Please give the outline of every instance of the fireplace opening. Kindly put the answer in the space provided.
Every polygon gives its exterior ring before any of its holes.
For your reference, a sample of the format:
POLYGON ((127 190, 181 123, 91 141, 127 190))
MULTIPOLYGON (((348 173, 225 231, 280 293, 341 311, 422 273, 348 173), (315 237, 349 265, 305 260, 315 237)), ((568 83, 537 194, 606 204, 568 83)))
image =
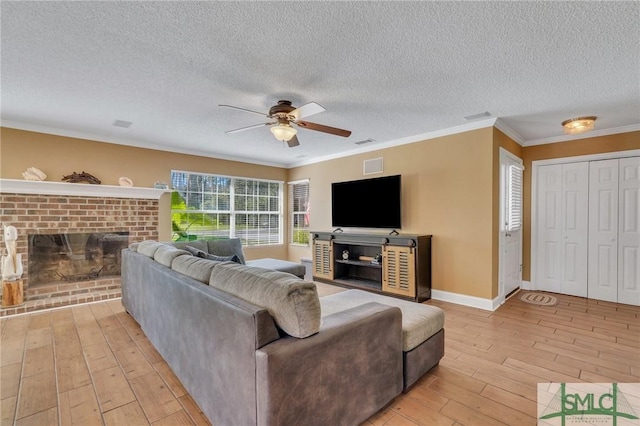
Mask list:
POLYGON ((121 251, 129 245, 129 232, 94 232, 91 233, 35 234, 28 237, 28 274, 30 287, 55 283, 64 283, 93 280, 120 276, 121 270, 121 251))

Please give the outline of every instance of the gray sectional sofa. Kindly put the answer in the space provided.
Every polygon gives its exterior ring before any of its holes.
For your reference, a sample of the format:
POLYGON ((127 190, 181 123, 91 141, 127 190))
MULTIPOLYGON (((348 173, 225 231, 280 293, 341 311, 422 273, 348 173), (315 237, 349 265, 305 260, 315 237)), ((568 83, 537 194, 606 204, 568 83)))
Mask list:
MULTIPOLYGON (((402 317, 409 307, 385 304, 386 296, 373 295, 375 300, 348 291, 319 299, 315 285, 289 273, 228 261, 211 260, 195 256, 182 244, 170 244, 145 241, 122 251, 122 303, 175 373, 213 425, 358 425, 389 403, 440 359, 444 350, 438 345, 443 332, 443 314, 437 307, 407 303, 428 308, 432 330, 426 332, 414 321, 420 319, 413 314, 412 326, 402 317), (430 341, 429 354, 425 359, 407 358, 407 354, 421 347, 424 356, 425 344, 430 341), (410 344, 407 351, 407 340, 420 340, 410 344)), ((238 253, 224 253, 218 250, 217 255, 230 256, 238 253)))

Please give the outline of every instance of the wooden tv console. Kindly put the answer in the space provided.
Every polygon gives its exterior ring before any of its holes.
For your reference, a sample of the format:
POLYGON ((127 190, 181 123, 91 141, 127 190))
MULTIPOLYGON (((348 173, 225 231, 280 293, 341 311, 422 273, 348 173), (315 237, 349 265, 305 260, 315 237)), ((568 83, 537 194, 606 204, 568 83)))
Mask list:
POLYGON ((431 298, 431 235, 408 235, 358 234, 335 232, 310 232, 313 240, 312 255, 314 280, 351 288, 356 288, 420 302, 431 298), (377 257, 380 261, 376 262, 377 257))

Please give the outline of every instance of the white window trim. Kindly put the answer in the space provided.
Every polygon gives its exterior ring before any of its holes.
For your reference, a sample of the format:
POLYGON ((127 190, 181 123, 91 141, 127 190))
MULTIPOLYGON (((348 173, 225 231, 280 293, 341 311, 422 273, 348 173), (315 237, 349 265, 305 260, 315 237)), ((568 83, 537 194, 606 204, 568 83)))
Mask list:
POLYGON ((237 238, 236 231, 235 218, 236 214, 258 214, 262 213, 269 214, 273 214, 276 212, 244 211, 236 211, 234 202, 235 192, 233 181, 237 179, 271 183, 275 183, 279 185, 278 198, 278 242, 270 244, 258 244, 246 245, 249 247, 261 247, 281 245, 284 243, 284 181, 269 179, 264 179, 251 177, 227 175, 171 169, 171 177, 175 173, 183 173, 191 175, 197 175, 211 177, 226 178, 231 179, 232 183, 230 187, 230 210, 193 210, 175 211, 183 213, 195 213, 230 214, 229 221, 230 228, 229 233, 229 238, 237 238))

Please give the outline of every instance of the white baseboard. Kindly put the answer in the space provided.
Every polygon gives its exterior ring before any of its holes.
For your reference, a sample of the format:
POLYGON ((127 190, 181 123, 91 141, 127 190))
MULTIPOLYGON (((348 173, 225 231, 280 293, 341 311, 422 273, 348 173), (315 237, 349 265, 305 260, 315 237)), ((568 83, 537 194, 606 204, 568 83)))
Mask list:
POLYGON ((521 289, 526 290, 528 290, 533 291, 538 289, 534 287, 530 281, 525 281, 523 280, 521 285, 521 289))
POLYGON ((490 311, 493 311, 501 305, 502 301, 498 296, 494 300, 450 292, 432 289, 431 297, 436 300, 444 301, 467 306, 490 311))

